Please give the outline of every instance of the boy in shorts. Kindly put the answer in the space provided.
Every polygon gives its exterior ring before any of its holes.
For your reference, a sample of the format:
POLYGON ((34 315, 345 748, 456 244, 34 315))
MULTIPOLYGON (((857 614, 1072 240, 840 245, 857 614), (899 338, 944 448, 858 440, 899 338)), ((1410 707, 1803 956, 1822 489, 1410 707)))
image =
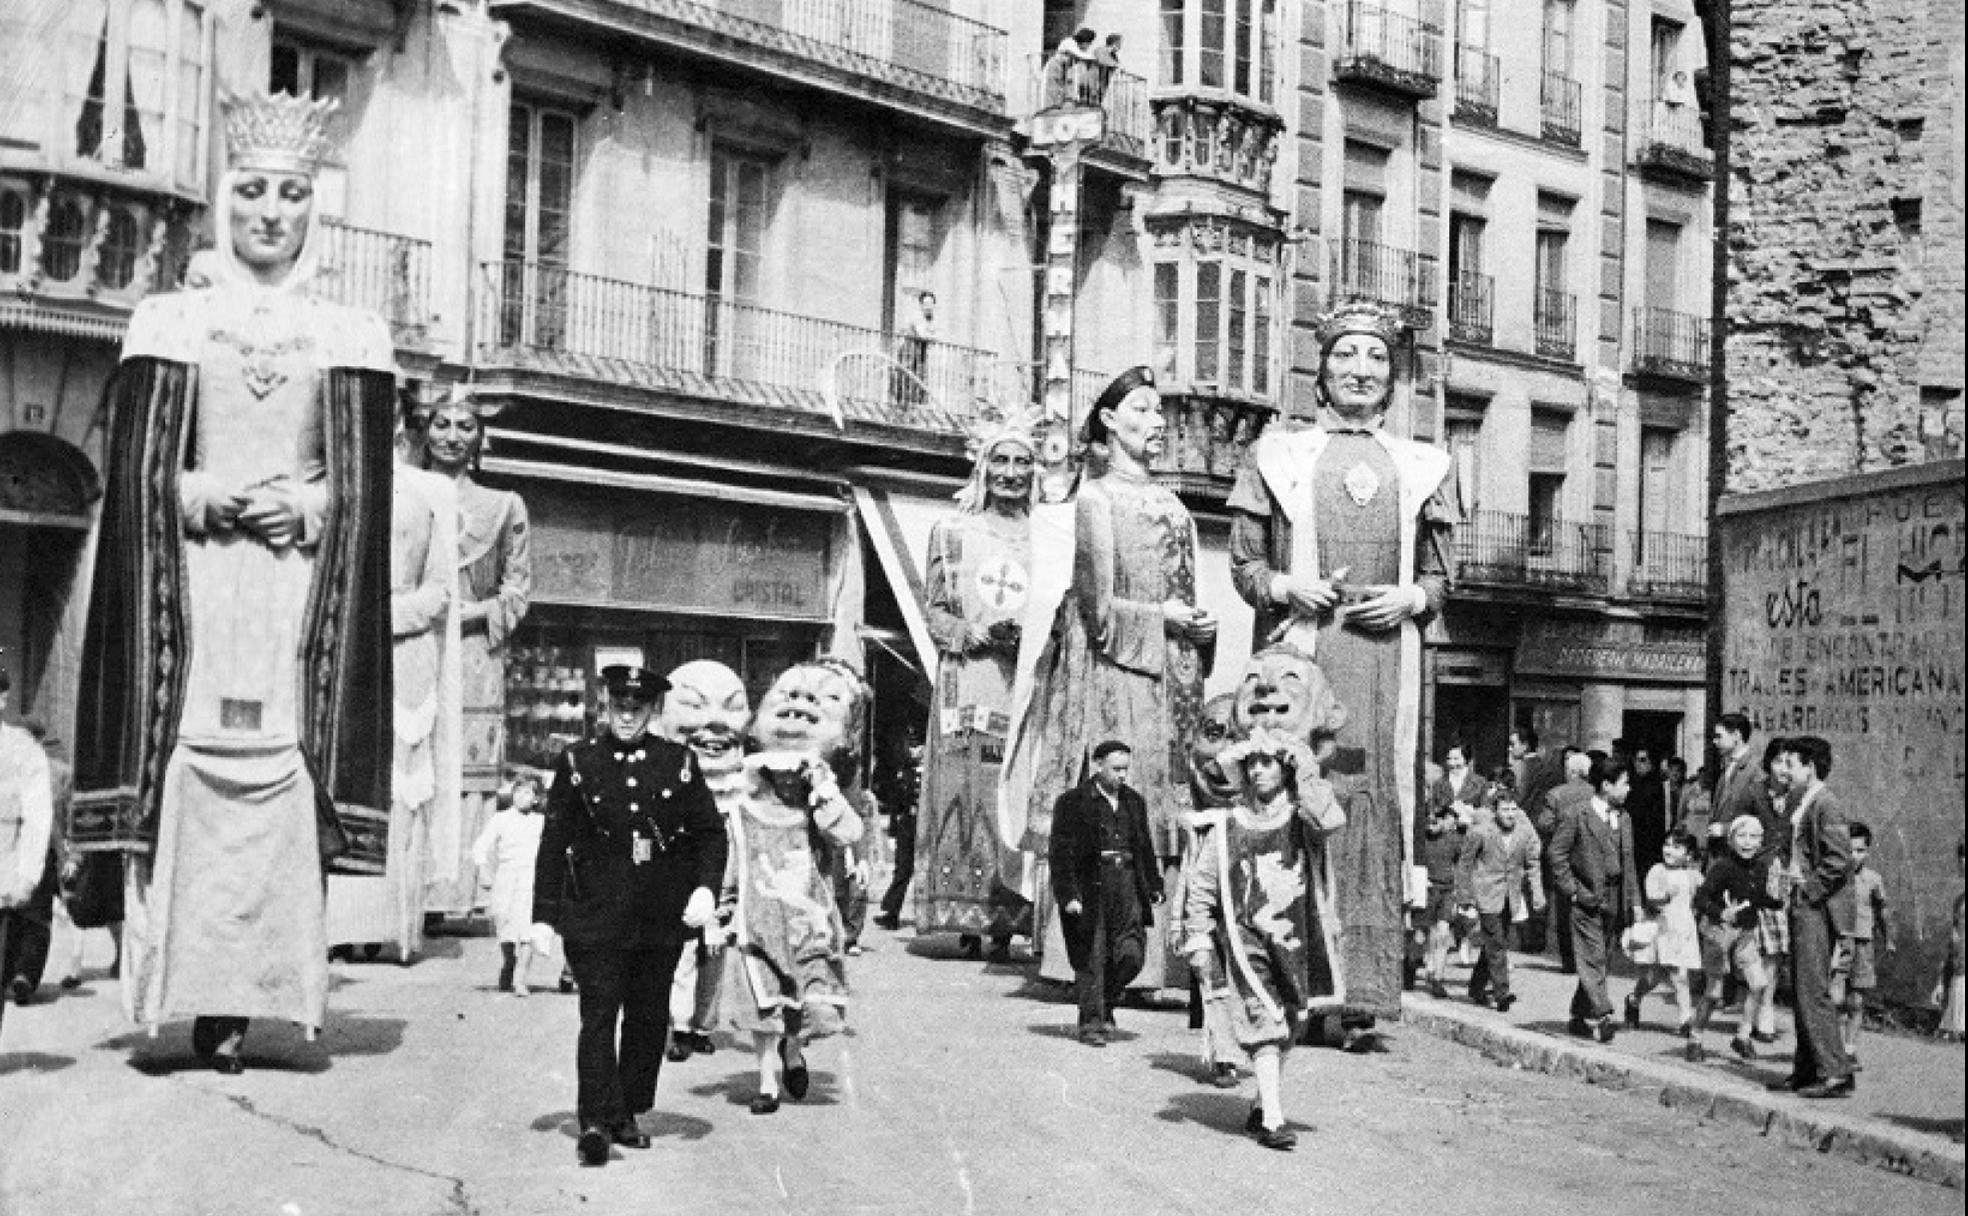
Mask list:
POLYGON ((1889 956, 1896 951, 1887 917, 1887 901, 1881 876, 1867 864, 1873 838, 1872 830, 1863 822, 1853 821, 1850 826, 1853 862, 1852 883, 1856 905, 1853 933, 1841 939, 1834 953, 1830 994, 1841 1015, 1841 1036, 1847 1054, 1856 1058, 1856 1047, 1862 1026, 1867 997, 1876 986, 1875 943, 1889 956))
POLYGON ((1693 1063, 1706 1058, 1701 1037, 1715 1008, 1721 1003, 1726 979, 1733 973, 1745 991, 1742 1014, 1730 1050, 1746 1061, 1757 1057, 1752 1038, 1759 1000, 1770 984, 1758 932, 1761 911, 1781 906, 1769 889, 1770 856, 1763 855, 1764 833, 1762 823, 1754 815, 1737 816, 1727 829, 1726 846, 1712 862, 1692 902, 1700 929, 1706 990, 1697 1003, 1684 1056, 1693 1063))

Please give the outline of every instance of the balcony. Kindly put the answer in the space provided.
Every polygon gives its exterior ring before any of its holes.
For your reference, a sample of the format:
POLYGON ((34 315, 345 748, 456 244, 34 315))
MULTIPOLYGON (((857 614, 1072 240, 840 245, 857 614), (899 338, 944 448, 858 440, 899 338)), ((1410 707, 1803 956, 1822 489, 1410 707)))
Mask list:
POLYGON ((1493 316, 1494 281, 1491 276, 1463 270, 1451 278, 1449 296, 1449 335, 1452 340, 1486 346, 1491 345, 1494 339, 1493 316))
POLYGON ((1538 289, 1535 293, 1533 314, 1535 353, 1540 357, 1575 362, 1577 357, 1577 310, 1576 297, 1569 293, 1538 289))
POLYGON ((1334 56, 1333 73, 1336 81, 1365 84, 1419 100, 1433 97, 1442 78, 1443 38, 1440 29, 1365 0, 1352 0, 1346 6, 1338 53, 1334 56))
POLYGON ((1580 82, 1558 73, 1546 72, 1542 76, 1540 96, 1541 137, 1545 140, 1573 147, 1580 147, 1582 136, 1582 88, 1580 82))
POLYGON ((130 314, 145 296, 177 286, 196 226, 193 211, 148 192, 84 178, 0 175, 0 327, 115 341, 122 337, 130 314))
POLYGON ((1203 177, 1268 196, 1284 130, 1284 121, 1272 113, 1248 106, 1238 99, 1181 94, 1156 97, 1152 103, 1155 131, 1154 167, 1160 175, 1203 177))
POLYGON ((1456 49, 1456 69, 1454 119, 1460 122, 1491 127, 1498 124, 1501 70, 1498 57, 1475 48, 1458 45, 1456 49))
POLYGON ((1633 312, 1633 352, 1632 371, 1637 375, 1696 385, 1705 384, 1710 372, 1710 323, 1708 318, 1667 309, 1639 306, 1633 312))
POLYGON ((1647 123, 1638 144, 1635 166, 1643 175, 1677 185, 1703 187, 1713 183, 1715 171, 1714 159, 1705 144, 1699 109, 1691 105, 1673 105, 1656 101, 1649 106, 1647 123))
POLYGON ((1432 258, 1372 241, 1345 238, 1335 247, 1332 269, 1334 298, 1365 298, 1402 309, 1411 325, 1426 330, 1432 323, 1432 314, 1436 301, 1436 265, 1432 258))
POLYGON ((917 0, 491 0, 495 17, 530 11, 559 24, 574 23, 823 90, 906 111, 982 134, 999 134, 1005 112, 1006 31, 917 0))
POLYGON ((431 242, 331 221, 322 223, 323 250, 321 264, 313 284, 313 293, 335 302, 376 312, 389 322, 398 347, 422 346, 430 323, 431 275, 431 242))
POLYGON ((1148 98, 1148 81, 1122 68, 1103 74, 1094 64, 1073 60, 1058 65, 1048 56, 1035 54, 1027 57, 1021 113, 1027 118, 1043 111, 1062 108, 1097 109, 1103 112, 1102 136, 1093 146, 1144 164, 1150 157, 1149 140, 1152 128, 1148 98))
POLYGON ((1467 584, 1600 595, 1609 593, 1610 530, 1604 525, 1575 523, 1556 518, 1478 509, 1453 533, 1458 581, 1467 584))
POLYGON ((1627 593, 1634 598, 1701 603, 1707 598, 1707 538, 1703 536, 1659 531, 1637 531, 1632 533, 1631 567, 1627 579, 1627 593))
POLYGON ((485 365, 554 373, 681 397, 790 411, 847 426, 863 424, 899 427, 955 439, 983 400, 998 404, 1002 368, 987 352, 940 342, 907 339, 872 329, 731 300, 571 272, 565 268, 528 262, 491 262, 482 266, 480 308, 481 357, 485 365))

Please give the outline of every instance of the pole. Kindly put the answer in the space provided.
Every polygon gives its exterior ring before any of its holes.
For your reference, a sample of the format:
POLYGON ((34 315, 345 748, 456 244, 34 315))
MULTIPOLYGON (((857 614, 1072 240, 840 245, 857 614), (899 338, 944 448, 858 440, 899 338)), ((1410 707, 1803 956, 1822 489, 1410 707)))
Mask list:
POLYGON ((1732 70, 1731 59, 1733 0, 1709 0, 1710 111, 1715 155, 1712 204, 1711 341, 1709 376, 1710 411, 1708 436, 1706 598, 1708 615, 1705 664, 1707 721, 1712 725, 1724 711, 1722 680, 1725 649, 1723 601, 1724 565, 1719 506, 1728 486, 1729 418, 1727 370, 1730 196, 1732 156, 1732 70))

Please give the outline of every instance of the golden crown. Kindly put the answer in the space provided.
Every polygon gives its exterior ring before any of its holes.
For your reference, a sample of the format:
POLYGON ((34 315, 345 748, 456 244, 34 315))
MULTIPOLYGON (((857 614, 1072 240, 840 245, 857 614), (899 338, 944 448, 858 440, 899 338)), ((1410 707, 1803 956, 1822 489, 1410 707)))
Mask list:
POLYGON ((224 100, 224 131, 230 165, 313 175, 334 150, 329 121, 340 105, 339 99, 310 100, 283 93, 257 97, 228 96, 224 100))
POLYGON ((1353 299, 1340 302, 1318 318, 1317 329, 1319 343, 1322 350, 1343 336, 1354 334, 1370 335, 1380 338, 1392 349, 1407 330, 1407 322, 1399 310, 1373 300, 1353 299))

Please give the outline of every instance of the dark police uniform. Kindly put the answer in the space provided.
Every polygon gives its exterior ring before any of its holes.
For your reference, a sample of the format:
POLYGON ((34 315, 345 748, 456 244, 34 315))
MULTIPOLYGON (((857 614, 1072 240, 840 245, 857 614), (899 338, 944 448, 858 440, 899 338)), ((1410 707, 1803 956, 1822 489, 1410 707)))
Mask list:
MULTIPOLYGON (((633 1117, 652 1108, 668 1028, 668 995, 678 957, 692 931, 681 919, 693 890, 721 888, 727 855, 726 831, 691 750, 651 735, 627 744, 606 733, 568 748, 557 764, 537 859, 533 921, 552 925, 562 937, 578 985, 581 1028, 577 1052, 578 1116, 583 1130, 601 1128, 623 1144, 634 1134, 633 1117)), ((653 698, 666 684, 632 668, 653 698)))

